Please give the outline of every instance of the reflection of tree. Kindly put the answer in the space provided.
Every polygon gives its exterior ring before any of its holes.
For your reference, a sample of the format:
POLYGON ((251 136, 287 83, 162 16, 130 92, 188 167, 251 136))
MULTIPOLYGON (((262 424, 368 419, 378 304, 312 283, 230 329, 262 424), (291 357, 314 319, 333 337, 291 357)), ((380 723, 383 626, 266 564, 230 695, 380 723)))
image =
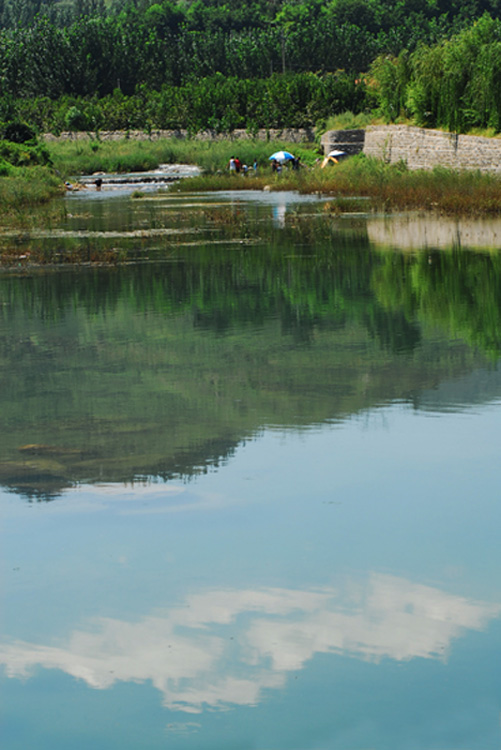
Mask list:
POLYGON ((190 255, 165 264, 36 275, 28 278, 4 278, 0 284, 5 304, 0 307, 1 446, 0 482, 34 497, 51 496, 74 481, 127 481, 146 476, 191 476, 230 454, 239 441, 269 423, 299 426, 344 417, 383 401, 405 398, 483 363, 483 359, 467 348, 460 338, 495 353, 499 337, 499 261, 485 256, 451 254, 407 256, 371 254, 363 234, 353 237, 337 233, 331 221, 305 224, 294 218, 294 224, 270 235, 270 242, 249 248, 190 248, 190 255), (444 342, 426 337, 422 324, 445 329, 444 342), (27 444, 43 446, 28 460, 17 448, 27 444))
POLYGON ((372 312, 372 316, 368 319, 367 323, 369 330, 379 341, 382 347, 396 354, 410 352, 418 345, 421 339, 421 333, 418 325, 409 321, 402 312, 391 312, 385 311, 380 308, 375 308, 372 312))
POLYGON ((491 357, 497 358, 501 351, 501 259, 499 255, 476 254, 453 250, 449 252, 425 252, 410 256, 382 256, 382 264, 375 270, 372 280, 372 286, 377 297, 384 309, 404 314, 407 318, 414 317, 416 321, 444 329, 450 337, 460 337, 472 345, 478 347, 491 357))

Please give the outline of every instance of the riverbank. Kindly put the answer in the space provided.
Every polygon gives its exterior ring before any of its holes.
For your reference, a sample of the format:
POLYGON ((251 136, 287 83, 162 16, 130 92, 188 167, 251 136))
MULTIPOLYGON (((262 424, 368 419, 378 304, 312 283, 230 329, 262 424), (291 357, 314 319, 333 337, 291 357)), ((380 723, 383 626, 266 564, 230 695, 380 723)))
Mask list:
POLYGON ((269 157, 274 151, 285 150, 294 151, 306 164, 313 164, 318 157, 320 152, 316 144, 307 142, 301 144, 280 140, 263 141, 250 139, 236 140, 221 139, 215 141, 207 140, 181 139, 175 138, 148 140, 123 138, 119 140, 98 141, 94 140, 64 140, 47 143, 47 149, 55 168, 66 177, 75 177, 82 174, 92 174, 99 171, 108 172, 137 172, 155 169, 161 164, 195 164, 208 174, 226 171, 230 156, 238 156, 242 164, 252 165, 256 159, 261 168, 267 168, 269 164, 269 157))
POLYGON ((346 159, 324 169, 320 167, 321 150, 316 144, 250 140, 200 140, 171 138, 153 141, 129 140, 98 142, 92 140, 80 141, 63 140, 46 144, 53 163, 61 174, 73 176, 98 172, 127 172, 151 170, 163 163, 197 164, 205 174, 181 181, 170 189, 205 191, 243 189, 297 190, 301 193, 333 195, 332 211, 342 211, 342 199, 346 197, 362 197, 367 199, 368 210, 386 211, 409 210, 430 211, 443 214, 476 216, 501 214, 501 180, 497 175, 469 170, 456 170, 438 167, 432 170, 409 170, 404 162, 390 163, 361 154, 346 159), (272 152, 286 149, 301 157, 302 168, 298 173, 285 165, 281 175, 273 175, 269 159, 272 152), (227 167, 231 155, 238 155, 241 161, 250 166, 256 160, 258 165, 257 174, 251 169, 246 177, 229 175, 227 167))
POLYGON ((392 164, 360 154, 323 169, 319 165, 320 152, 316 144, 244 139, 239 141, 178 139, 138 140, 99 141, 87 139, 53 141, 45 145, 51 167, 25 167, 0 178, 0 207, 11 212, 26 210, 63 192, 63 181, 98 172, 116 173, 141 172, 155 169, 161 164, 181 163, 198 165, 205 173, 201 176, 180 181, 170 188, 177 191, 254 190, 295 190, 302 193, 331 195, 330 211, 337 212, 344 211, 343 200, 347 197, 360 197, 365 199, 366 210, 390 212, 405 210, 431 211, 437 214, 474 216, 501 215, 501 180, 497 175, 464 170, 460 171, 438 167, 432 170, 411 170, 401 161, 392 164), (298 173, 285 165, 281 175, 272 174, 269 157, 276 150, 289 150, 301 158, 302 168, 298 173), (238 155, 243 163, 250 165, 256 160, 258 167, 256 173, 251 169, 246 177, 229 175, 227 167, 231 155, 238 155))
POLYGON ((490 216, 501 215, 501 180, 495 176, 471 172, 460 172, 439 168, 432 171, 410 171, 402 164, 392 165, 360 155, 323 169, 317 166, 312 168, 304 167, 298 172, 285 168, 280 175, 273 175, 267 170, 258 176, 204 175, 180 181, 168 189, 175 191, 260 190, 295 191, 304 194, 320 194, 333 196, 333 200, 326 204, 326 209, 336 213, 353 210, 353 204, 344 202, 346 198, 364 198, 365 211, 392 212, 405 210, 422 211, 455 216, 490 216))

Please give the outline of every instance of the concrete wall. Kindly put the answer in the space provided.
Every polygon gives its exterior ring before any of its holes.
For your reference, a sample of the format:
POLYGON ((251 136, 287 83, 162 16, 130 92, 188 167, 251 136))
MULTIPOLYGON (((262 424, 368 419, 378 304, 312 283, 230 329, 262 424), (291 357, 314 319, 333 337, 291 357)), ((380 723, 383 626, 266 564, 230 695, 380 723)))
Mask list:
POLYGON ((463 135, 400 125, 392 126, 374 126, 368 127, 365 134, 364 153, 369 156, 381 159, 389 163, 395 163, 401 160, 405 162, 410 169, 431 169, 439 164, 454 169, 462 169, 479 170, 484 172, 501 173, 501 139, 463 135))

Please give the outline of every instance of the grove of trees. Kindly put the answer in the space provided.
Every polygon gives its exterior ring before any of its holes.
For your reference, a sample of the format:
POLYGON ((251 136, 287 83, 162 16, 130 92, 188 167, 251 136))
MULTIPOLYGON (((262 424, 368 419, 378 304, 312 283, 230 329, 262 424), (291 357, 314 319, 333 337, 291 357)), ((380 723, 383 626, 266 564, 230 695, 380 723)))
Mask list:
POLYGON ((346 109, 357 113, 377 108, 388 121, 407 115, 421 124, 446 127, 459 131, 474 127, 501 129, 501 29, 500 24, 501 0, 249 0, 161 0, 0 0, 0 121, 23 118, 40 129, 95 129, 117 127, 173 127, 230 129, 310 125, 346 109))

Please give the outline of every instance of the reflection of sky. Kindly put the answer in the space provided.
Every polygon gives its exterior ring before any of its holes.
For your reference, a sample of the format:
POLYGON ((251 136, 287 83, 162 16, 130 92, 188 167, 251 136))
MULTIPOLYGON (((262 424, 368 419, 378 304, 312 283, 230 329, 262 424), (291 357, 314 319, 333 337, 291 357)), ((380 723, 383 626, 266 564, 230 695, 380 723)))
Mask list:
POLYGON ((283 589, 244 590, 214 590, 190 596, 181 606, 131 622, 109 618, 97 618, 87 629, 76 629, 62 646, 17 642, 0 646, 0 659, 10 677, 26 677, 35 666, 62 670, 95 688, 106 689, 118 681, 143 682, 149 680, 162 692, 164 706, 191 713, 227 705, 257 705, 265 689, 283 687, 289 674, 302 669, 316 654, 332 652, 377 661, 385 657, 399 661, 420 657, 445 659, 452 642, 466 629, 481 630, 501 612, 501 606, 472 601, 396 577, 374 574, 366 581, 345 582, 342 589, 307 591, 283 589))
POLYGON ((54 720, 64 722, 65 732, 87 731, 77 748, 109 747, 108 722, 126 750, 140 746, 134 727, 148 738, 147 748, 161 748, 174 736, 178 747, 213 747, 224 733, 232 747, 415 750, 499 747, 500 679, 495 658, 500 646, 500 469, 498 460, 499 404, 493 404, 455 413, 417 412, 399 403, 346 421, 299 431, 270 429, 239 447, 225 465, 189 482, 80 486, 51 503, 28 504, 12 494, 0 495, 3 520, 1 561, 2 605, 1 660, 7 675, 0 683, 12 721, 7 750, 30 747, 64 750, 68 735, 54 736, 54 720), (82 706, 93 718, 92 727, 79 723, 82 706), (32 741, 31 730, 37 737, 42 724, 48 741, 32 741))
POLYGON ((285 225, 286 212, 287 208, 286 203, 281 205, 275 205, 272 210, 273 214, 273 219, 276 226, 282 229, 285 225))

